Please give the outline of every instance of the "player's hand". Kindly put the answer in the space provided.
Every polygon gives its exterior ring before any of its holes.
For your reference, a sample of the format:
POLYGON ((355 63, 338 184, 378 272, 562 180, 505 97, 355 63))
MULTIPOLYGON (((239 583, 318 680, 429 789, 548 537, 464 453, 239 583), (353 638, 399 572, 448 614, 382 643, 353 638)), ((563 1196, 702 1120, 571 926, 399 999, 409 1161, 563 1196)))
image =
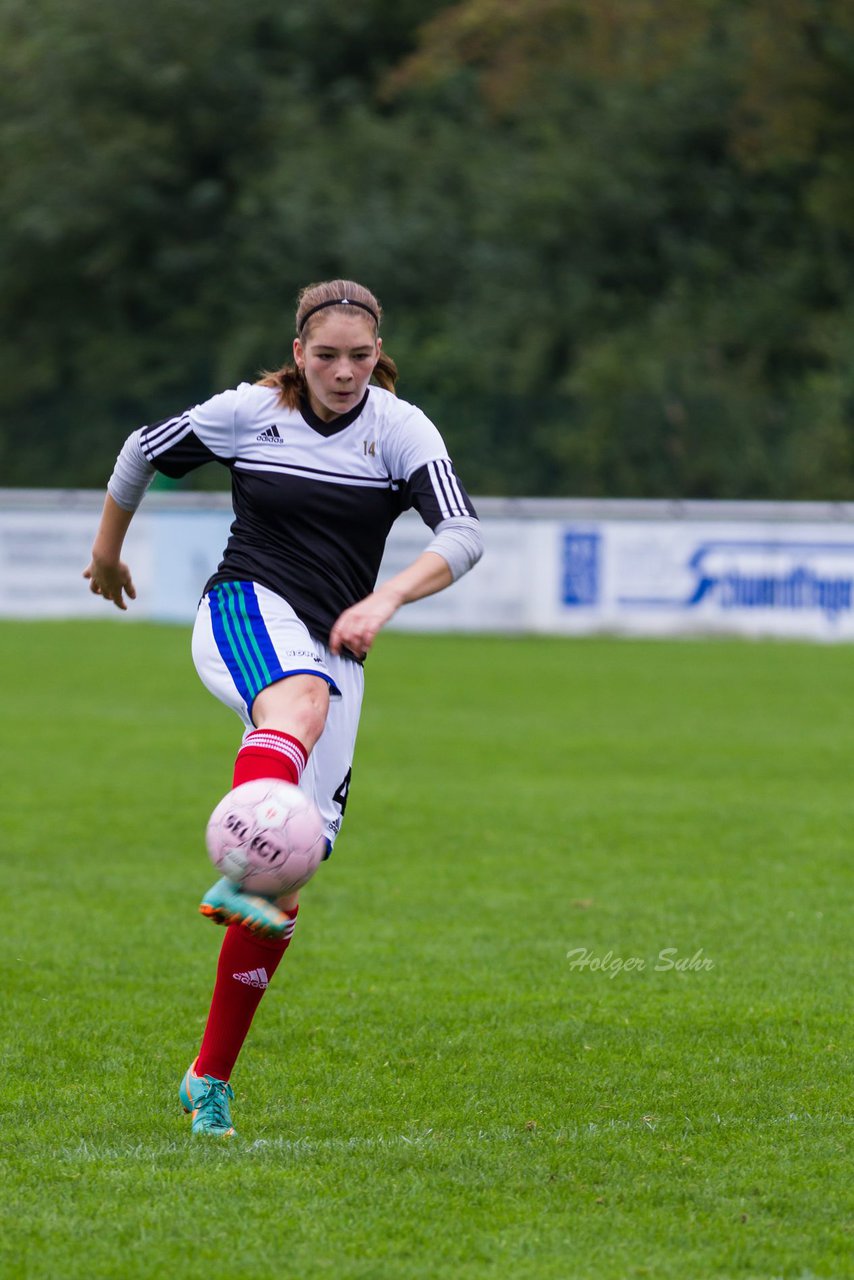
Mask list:
POLYGON ((379 632, 395 613, 400 602, 390 593, 380 589, 344 611, 335 622, 330 634, 330 649, 333 654, 340 654, 344 648, 361 660, 365 657, 379 632))
POLYGON ((89 588, 91 592, 115 604, 120 610, 127 610, 124 594, 131 600, 136 600, 136 592, 128 566, 122 561, 108 562, 94 556, 82 576, 89 581, 89 588))

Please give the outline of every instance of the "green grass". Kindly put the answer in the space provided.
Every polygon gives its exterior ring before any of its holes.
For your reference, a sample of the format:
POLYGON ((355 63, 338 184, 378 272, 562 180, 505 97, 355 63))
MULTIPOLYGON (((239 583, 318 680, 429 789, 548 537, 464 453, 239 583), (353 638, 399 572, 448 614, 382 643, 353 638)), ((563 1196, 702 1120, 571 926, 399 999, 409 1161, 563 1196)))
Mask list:
POLYGON ((844 646, 384 636, 368 666, 368 694, 346 823, 334 857, 306 892, 295 942, 262 1006, 235 1076, 237 1143, 191 1141, 175 1092, 203 1028, 220 934, 195 912, 209 877, 201 837, 207 814, 227 787, 240 725, 196 683, 184 629, 102 624, 0 624, 3 903, 0 1260, 2 1277, 280 1277, 583 1280, 841 1277, 852 1274, 846 1010, 850 994, 850 851, 854 821, 854 658, 844 646), (698 965, 692 971, 659 966, 663 951, 698 965), (576 948, 605 968, 572 967, 576 948))

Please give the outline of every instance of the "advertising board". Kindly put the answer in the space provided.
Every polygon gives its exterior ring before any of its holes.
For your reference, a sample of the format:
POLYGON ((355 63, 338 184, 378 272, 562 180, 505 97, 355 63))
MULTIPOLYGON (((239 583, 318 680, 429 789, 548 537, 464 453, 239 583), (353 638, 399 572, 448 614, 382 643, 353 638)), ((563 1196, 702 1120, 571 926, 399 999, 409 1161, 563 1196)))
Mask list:
MULTIPOLYGON (((449 590, 401 609, 391 625, 401 630, 560 634, 612 633, 634 635, 724 634, 843 641, 854 640, 854 510, 828 504, 762 504, 609 502, 487 499, 478 502, 487 552, 476 570, 449 590)), ((0 491, 0 617, 116 617, 89 592, 80 574, 87 561, 103 498, 94 492, 0 491)), ((233 516, 227 494, 151 493, 134 519, 125 549, 139 595, 123 619, 141 618, 190 623, 206 579, 219 561, 233 516)), ((414 512, 408 512, 393 527, 380 574, 380 582, 410 564, 432 536, 414 512)))

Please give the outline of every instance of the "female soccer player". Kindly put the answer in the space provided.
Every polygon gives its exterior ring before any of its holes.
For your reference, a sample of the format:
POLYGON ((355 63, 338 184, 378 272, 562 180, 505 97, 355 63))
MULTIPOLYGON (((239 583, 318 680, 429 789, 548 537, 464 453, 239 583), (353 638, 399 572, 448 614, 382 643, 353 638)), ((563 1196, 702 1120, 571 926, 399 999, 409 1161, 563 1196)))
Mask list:
MULTIPOLYGON (((292 362, 254 384, 242 383, 177 416, 133 432, 116 460, 86 577, 92 591, 123 610, 136 595, 129 569, 120 559, 125 533, 156 470, 175 479, 212 460, 230 468, 235 519, 222 561, 205 587, 193 633, 193 660, 205 686, 240 716, 246 728, 234 767, 233 786, 264 776, 280 778, 305 788, 324 819, 330 852, 344 815, 363 690, 362 663, 378 633, 402 605, 443 590, 474 565, 483 551, 475 510, 457 477, 439 432, 419 409, 395 397, 396 365, 382 350, 379 303, 370 291, 355 282, 339 280, 309 286, 299 295, 292 362), (375 587, 385 543, 396 516, 413 505, 434 534, 410 567, 375 587)), ((222 878, 202 898, 201 913, 226 926, 208 1020, 198 1056, 183 1078, 178 1094, 197 1134, 232 1135, 230 1076, 264 991, 289 944, 298 912, 298 893, 273 902, 241 891, 222 878)))

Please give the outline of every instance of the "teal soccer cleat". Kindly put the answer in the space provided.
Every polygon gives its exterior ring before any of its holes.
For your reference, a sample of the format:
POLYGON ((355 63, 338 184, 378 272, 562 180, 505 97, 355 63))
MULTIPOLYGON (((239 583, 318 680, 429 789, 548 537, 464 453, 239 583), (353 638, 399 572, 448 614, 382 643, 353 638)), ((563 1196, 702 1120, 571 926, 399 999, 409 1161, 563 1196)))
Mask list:
POLYGON ((293 921, 265 897, 242 892, 233 881, 224 876, 204 895, 198 910, 208 918, 222 924, 241 924, 257 934, 280 939, 293 921))
POLYGON ((179 1088, 179 1096, 183 1109, 192 1116, 192 1133, 224 1137, 237 1136, 232 1123, 229 1104, 234 1095, 230 1084, 210 1076, 197 1076, 194 1070, 197 1059, 187 1070, 179 1088))

